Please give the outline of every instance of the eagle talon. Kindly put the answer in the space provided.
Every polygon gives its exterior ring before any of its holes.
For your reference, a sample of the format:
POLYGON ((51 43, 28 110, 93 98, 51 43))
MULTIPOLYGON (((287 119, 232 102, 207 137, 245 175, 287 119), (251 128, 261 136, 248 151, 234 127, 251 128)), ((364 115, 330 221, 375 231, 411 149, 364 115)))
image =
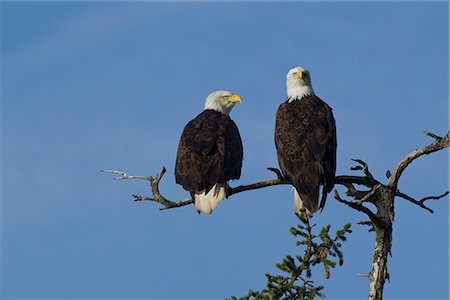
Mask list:
POLYGON ((287 178, 283 176, 280 170, 276 168, 270 167, 266 168, 270 171, 274 172, 277 176, 277 179, 282 180, 287 180, 287 178))

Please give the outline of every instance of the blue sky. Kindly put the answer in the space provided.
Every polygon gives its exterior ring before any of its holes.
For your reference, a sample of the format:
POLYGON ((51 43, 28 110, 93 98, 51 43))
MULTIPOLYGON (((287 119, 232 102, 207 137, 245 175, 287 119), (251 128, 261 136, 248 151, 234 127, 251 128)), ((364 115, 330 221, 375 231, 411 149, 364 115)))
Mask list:
MULTIPOLYGON (((239 93, 244 103, 235 107, 231 116, 238 125, 243 139, 245 156, 242 178, 233 185, 253 182, 273 177, 264 168, 277 165, 273 134, 276 108, 285 100, 285 75, 290 68, 300 65, 310 70, 316 93, 333 107, 338 129, 338 175, 349 174, 353 157, 365 160, 379 179, 410 151, 431 141, 421 130, 444 134, 448 128, 448 4, 444 2, 283 2, 184 3, 180 2, 1 2, 2 50, 2 299, 27 298, 56 299, 142 298, 153 299, 223 298, 263 287, 266 272, 276 272, 274 265, 287 254, 294 254, 296 250, 288 229, 297 222, 293 212, 293 197, 289 187, 282 186, 242 193, 222 202, 212 216, 197 215, 192 206, 160 212, 156 204, 131 202, 131 194, 149 195, 147 183, 137 181, 114 181, 110 175, 98 173, 100 169, 120 169, 136 175, 153 175, 164 165, 169 169, 160 188, 171 199, 184 199, 189 195, 174 182, 173 171, 178 140, 184 125, 203 109, 204 100, 211 91, 224 89, 239 93)), ((429 204, 435 211, 434 215, 397 198, 392 257, 389 261, 391 280, 385 287, 386 299, 443 299, 448 297, 449 199, 429 204)), ((354 232, 344 246, 345 264, 332 272, 330 280, 325 281, 319 268, 317 282, 325 285, 325 292, 330 299, 361 299, 367 297, 368 281, 354 275, 370 271, 374 235, 355 223, 365 218, 330 198, 323 212, 313 218, 320 227, 330 223, 335 228, 352 221, 354 232)), ((448 151, 417 160, 404 174, 399 189, 416 197, 439 194, 448 188, 448 151)))

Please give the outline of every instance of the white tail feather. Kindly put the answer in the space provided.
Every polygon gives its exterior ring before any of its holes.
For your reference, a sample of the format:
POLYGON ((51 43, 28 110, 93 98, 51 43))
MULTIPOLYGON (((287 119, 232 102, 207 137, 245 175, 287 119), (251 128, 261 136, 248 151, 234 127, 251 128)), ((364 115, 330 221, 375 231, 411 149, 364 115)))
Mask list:
POLYGON ((202 212, 206 214, 211 214, 213 210, 217 207, 220 201, 226 197, 226 184, 215 184, 207 194, 204 190, 194 195, 195 207, 198 212, 202 212))
POLYGON ((295 213, 303 217, 311 217, 312 215, 312 214, 305 206, 296 189, 293 186, 294 196, 294 207, 295 213))

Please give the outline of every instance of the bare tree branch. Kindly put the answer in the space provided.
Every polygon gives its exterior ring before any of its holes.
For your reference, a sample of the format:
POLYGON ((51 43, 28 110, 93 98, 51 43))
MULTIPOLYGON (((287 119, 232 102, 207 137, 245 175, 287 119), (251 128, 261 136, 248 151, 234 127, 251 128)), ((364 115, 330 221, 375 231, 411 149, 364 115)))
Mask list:
POLYGON ((372 232, 376 229, 374 229, 372 221, 368 220, 369 221, 361 221, 356 224, 363 225, 365 225, 370 226, 369 230, 367 231, 372 232))
POLYGON ((432 153, 443 149, 449 147, 450 135, 450 130, 444 137, 440 137, 434 134, 427 132, 425 134, 435 139, 436 141, 424 147, 415 150, 402 159, 395 169, 391 176, 390 176, 388 185, 395 191, 397 190, 398 182, 402 174, 409 164, 419 157, 423 155, 432 153))
POLYGON ((336 188, 334 191, 334 196, 336 200, 350 207, 367 215, 372 223, 372 224, 376 224, 379 225, 379 221, 375 213, 373 213, 370 209, 358 202, 348 201, 341 198, 336 188))
MULTIPOLYGON (((150 184, 152 192, 152 197, 145 197, 138 195, 131 195, 134 197, 134 201, 153 201, 161 204, 165 207, 159 209, 163 210, 180 207, 195 203, 193 199, 186 199, 179 201, 173 201, 169 200, 160 193, 159 186, 160 181, 166 172, 165 166, 162 168, 155 178, 151 176, 130 175, 124 171, 114 170, 100 170, 100 172, 121 175, 113 179, 138 179, 148 181, 150 184)), ((291 184, 289 180, 283 178, 280 171, 275 168, 266 168, 278 175, 277 178, 262 181, 246 185, 240 185, 236 187, 229 187, 227 193, 227 198, 235 194, 246 191, 284 184, 291 184)), ((335 179, 335 184, 340 184, 346 186, 357 184, 372 187, 377 184, 380 184, 375 180, 367 177, 357 176, 337 176, 335 179)), ((362 192, 355 189, 353 190, 361 196, 356 199, 363 199, 362 202, 367 201, 371 195, 366 197, 368 192, 362 192)))
POLYGON ((423 198, 419 200, 414 199, 413 197, 406 195, 408 194, 401 193, 398 189, 395 195, 402 198, 407 200, 412 203, 421 207, 427 210, 431 213, 434 213, 434 211, 430 208, 425 205, 424 202, 428 200, 436 200, 440 199, 444 197, 450 193, 450 191, 446 191, 446 192, 438 196, 428 196, 423 198))
POLYGON ((362 170, 364 172, 365 176, 371 179, 373 179, 373 177, 369 170, 368 166, 365 162, 360 159, 351 159, 354 161, 360 164, 359 166, 352 167, 351 170, 362 170))
POLYGON ((361 204, 367 201, 372 202, 372 203, 376 201, 377 200, 373 199, 377 191, 381 188, 381 184, 376 184, 372 189, 371 191, 370 191, 362 198, 357 202, 359 205, 363 205, 361 204))
POLYGON ((229 191, 227 195, 228 197, 235 194, 245 191, 263 188, 265 187, 283 184, 289 184, 291 183, 287 180, 280 178, 275 178, 277 179, 272 179, 254 183, 253 184, 245 185, 241 185, 234 188, 229 187, 229 191))
POLYGON ((140 176, 130 175, 125 172, 116 170, 101 170, 99 172, 117 174, 122 176, 114 178, 116 179, 140 179, 148 181, 150 184, 152 192, 153 197, 144 197, 137 195, 133 195, 135 201, 152 201, 157 202, 163 205, 165 207, 160 209, 160 210, 179 207, 194 203, 192 199, 188 199, 176 202, 169 200, 162 196, 159 190, 159 183, 166 171, 166 168, 163 166, 161 170, 158 173, 154 179, 152 176, 140 176))
POLYGON ((441 139, 442 137, 439 136, 430 132, 424 131, 423 132, 424 134, 433 138, 437 140, 441 139))
POLYGON ((100 172, 106 173, 110 173, 119 175, 121 176, 117 177, 113 178, 117 180, 126 179, 140 179, 149 181, 153 179, 152 178, 151 176, 139 176, 129 175, 126 173, 121 171, 115 170, 100 170, 100 172))
MULTIPOLYGON (((99 172, 117 174, 121 176, 114 179, 139 179, 148 181, 150 184, 152 192, 152 197, 145 197, 137 195, 133 195, 135 201, 153 201, 161 204, 165 207, 159 209, 163 210, 180 207, 194 203, 194 199, 187 199, 179 201, 171 201, 166 198, 162 196, 159 190, 159 182, 167 170, 163 166, 161 170, 154 179, 152 176, 140 176, 130 175, 125 172, 116 170, 101 170, 99 172)), ((277 178, 254 183, 246 185, 241 185, 233 188, 229 187, 227 191, 227 198, 235 194, 246 191, 263 188, 265 187, 283 184, 291 184, 288 180, 282 178, 281 173, 278 169, 272 168, 267 168, 271 171, 277 174, 277 178)))
POLYGON ((365 176, 356 176, 340 175, 335 178, 335 184, 345 185, 346 184, 354 184, 361 185, 372 188, 375 185, 380 183, 376 180, 365 176))

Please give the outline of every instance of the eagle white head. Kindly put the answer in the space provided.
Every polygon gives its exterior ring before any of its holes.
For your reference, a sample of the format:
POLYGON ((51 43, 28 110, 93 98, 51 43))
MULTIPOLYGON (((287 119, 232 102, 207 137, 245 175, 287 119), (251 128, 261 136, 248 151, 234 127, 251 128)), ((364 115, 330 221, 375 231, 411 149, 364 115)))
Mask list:
POLYGON ((218 111, 224 114, 228 115, 236 102, 242 103, 242 99, 238 94, 234 94, 228 91, 215 91, 208 95, 205 104, 205 110, 209 109, 218 111))
POLYGON ((311 79, 310 74, 308 70, 301 67, 296 67, 288 71, 286 78, 287 95, 290 102, 294 100, 299 99, 307 95, 315 95, 311 83, 311 79))

